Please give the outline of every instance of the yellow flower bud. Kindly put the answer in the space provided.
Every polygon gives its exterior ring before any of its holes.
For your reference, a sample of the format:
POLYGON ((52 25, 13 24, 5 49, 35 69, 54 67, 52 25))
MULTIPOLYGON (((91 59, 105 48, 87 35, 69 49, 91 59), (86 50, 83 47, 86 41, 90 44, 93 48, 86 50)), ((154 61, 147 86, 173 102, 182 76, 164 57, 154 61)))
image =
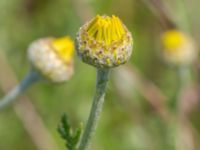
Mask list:
POLYGON ((34 68, 40 72, 43 76, 50 80, 54 82, 62 82, 68 80, 72 76, 73 72, 73 62, 74 44, 72 40, 68 37, 64 37, 60 38, 44 38, 37 40, 31 44, 28 50, 28 57, 30 61, 34 68))
POLYGON ((108 68, 118 66, 118 65, 126 63, 129 58, 130 58, 132 51, 133 41, 131 33, 130 33, 126 27, 121 21, 119 18, 113 15, 111 17, 107 16, 101 16, 97 15, 96 17, 81 27, 77 35, 77 52, 78 54, 84 62, 92 65, 99 68, 108 68))
POLYGON ((197 56, 197 51, 196 46, 192 38, 184 33, 180 31, 176 30, 168 30, 170 31, 166 31, 162 36, 163 51, 163 55, 166 62, 175 65, 188 65, 192 63, 196 58, 197 56))

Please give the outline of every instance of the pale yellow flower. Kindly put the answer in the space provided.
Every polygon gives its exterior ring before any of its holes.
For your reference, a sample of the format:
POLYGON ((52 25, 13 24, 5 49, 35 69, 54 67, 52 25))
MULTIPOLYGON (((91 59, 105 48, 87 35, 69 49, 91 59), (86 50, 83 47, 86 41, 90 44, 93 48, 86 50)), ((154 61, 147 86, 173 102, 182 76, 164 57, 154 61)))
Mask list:
POLYGON ((50 80, 54 82, 62 82, 68 80, 72 76, 73 72, 73 63, 74 45, 73 41, 68 37, 63 37, 61 38, 43 38, 36 41, 31 44, 28 50, 28 57, 33 67, 39 71, 43 76, 50 80))
POLYGON ((197 51, 195 43, 192 38, 188 35, 180 31, 176 30, 169 30, 165 32, 164 32, 162 36, 163 50, 163 55, 166 62, 171 64, 178 65, 188 65, 190 64, 196 59, 197 55, 197 51))
POLYGON ((119 18, 113 15, 111 17, 107 16, 101 16, 97 15, 96 17, 82 26, 79 31, 77 35, 77 50, 78 54, 82 59, 84 62, 92 65, 99 68, 108 68, 118 66, 118 65, 126 63, 129 58, 130 58, 132 51, 133 41, 131 33, 130 33, 126 27, 121 21, 119 18))

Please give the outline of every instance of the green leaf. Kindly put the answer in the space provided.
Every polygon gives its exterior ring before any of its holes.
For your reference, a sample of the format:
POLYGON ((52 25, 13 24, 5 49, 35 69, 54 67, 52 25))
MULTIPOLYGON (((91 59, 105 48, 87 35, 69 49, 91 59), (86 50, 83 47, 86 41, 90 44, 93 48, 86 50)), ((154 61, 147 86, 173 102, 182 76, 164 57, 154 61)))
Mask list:
POLYGON ((82 126, 78 127, 75 131, 75 133, 72 129, 72 127, 71 127, 66 114, 65 114, 61 117, 61 121, 58 127, 58 131, 61 136, 65 141, 66 142, 66 146, 68 149, 69 150, 76 150, 76 147, 80 139, 81 134, 82 130, 82 126))
POLYGON ((82 130, 82 125, 80 125, 80 127, 76 129, 76 131, 72 139, 73 144, 76 145, 78 144, 81 134, 82 130))

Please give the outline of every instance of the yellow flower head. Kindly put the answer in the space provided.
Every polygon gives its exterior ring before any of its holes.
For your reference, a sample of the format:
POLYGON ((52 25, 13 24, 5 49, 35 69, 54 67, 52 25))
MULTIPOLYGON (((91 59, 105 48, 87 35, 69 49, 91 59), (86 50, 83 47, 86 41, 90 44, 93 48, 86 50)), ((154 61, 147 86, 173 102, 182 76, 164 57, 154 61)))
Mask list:
POLYGON ((73 41, 68 37, 64 37, 60 38, 43 38, 36 41, 31 44, 28 50, 28 57, 31 63, 34 67, 36 69, 45 77, 50 80, 54 82, 62 82, 67 80, 72 76, 73 72, 73 63, 74 45, 73 41))
POLYGON ((165 60, 169 63, 177 65, 186 65, 192 63, 195 59, 197 55, 196 47, 194 42, 193 39, 184 33, 180 31, 176 30, 169 30, 165 32, 164 32, 162 36, 162 42, 164 51, 163 52, 165 60))
POLYGON ((165 32, 163 35, 163 44, 166 49, 170 50, 174 50, 180 47, 184 44, 185 41, 186 43, 186 38, 184 34, 183 33, 176 30, 172 30, 165 32))
POLYGON ((105 68, 114 67, 124 63, 130 58, 132 51, 133 40, 131 34, 119 18, 113 15, 111 17, 107 16, 101 16, 97 15, 96 17, 81 27, 77 35, 77 47, 78 45, 77 51, 79 56, 81 57, 83 61, 99 68, 105 68))

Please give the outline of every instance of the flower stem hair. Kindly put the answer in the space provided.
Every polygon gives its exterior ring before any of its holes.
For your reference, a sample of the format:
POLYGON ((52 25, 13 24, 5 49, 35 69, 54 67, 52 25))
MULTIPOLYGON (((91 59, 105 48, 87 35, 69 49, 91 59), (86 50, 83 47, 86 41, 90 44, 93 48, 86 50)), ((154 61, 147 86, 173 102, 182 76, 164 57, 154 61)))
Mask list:
POLYGON ((106 87, 108 81, 109 69, 97 69, 97 73, 96 88, 95 96, 94 97, 92 106, 91 110, 87 123, 86 127, 81 140, 78 150, 83 150, 87 149, 90 143, 90 141, 97 127, 97 124, 100 117, 100 115, 102 111, 104 100, 105 95, 106 87))

